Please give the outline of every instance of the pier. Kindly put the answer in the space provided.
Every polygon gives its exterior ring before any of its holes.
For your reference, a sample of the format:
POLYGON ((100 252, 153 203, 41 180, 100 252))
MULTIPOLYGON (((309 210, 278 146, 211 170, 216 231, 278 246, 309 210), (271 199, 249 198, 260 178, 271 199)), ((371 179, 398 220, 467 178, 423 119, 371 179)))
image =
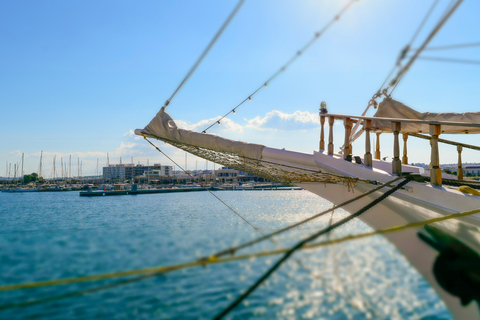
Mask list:
MULTIPOLYGON (((205 188, 194 187, 192 188, 179 188, 151 189, 129 190, 122 190, 100 191, 99 190, 95 191, 90 190, 88 191, 81 191, 79 196, 108 196, 127 195, 150 194, 163 193, 182 192, 186 192, 205 191, 205 188)), ((208 190, 223 190, 218 188, 208 188, 208 190)))

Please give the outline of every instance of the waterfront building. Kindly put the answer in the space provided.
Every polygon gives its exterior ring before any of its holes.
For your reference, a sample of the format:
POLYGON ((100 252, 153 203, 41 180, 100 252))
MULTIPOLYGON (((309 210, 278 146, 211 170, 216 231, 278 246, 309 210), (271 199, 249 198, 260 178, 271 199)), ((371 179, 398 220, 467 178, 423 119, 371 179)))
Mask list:
POLYGON ((235 182, 238 175, 238 170, 232 169, 227 167, 223 167, 220 169, 216 170, 216 176, 218 183, 224 184, 227 183, 231 183, 235 182))
POLYGON ((463 172, 465 175, 469 173, 469 174, 474 175, 480 175, 480 165, 468 165, 463 168, 463 172))
POLYGON ((146 171, 156 171, 161 176, 171 176, 173 170, 173 166, 164 166, 160 164, 156 164, 147 166, 140 164, 135 165, 133 164, 112 164, 106 167, 103 167, 103 178, 109 180, 113 179, 122 181, 125 180, 131 180, 135 178, 135 177, 144 176, 146 171))

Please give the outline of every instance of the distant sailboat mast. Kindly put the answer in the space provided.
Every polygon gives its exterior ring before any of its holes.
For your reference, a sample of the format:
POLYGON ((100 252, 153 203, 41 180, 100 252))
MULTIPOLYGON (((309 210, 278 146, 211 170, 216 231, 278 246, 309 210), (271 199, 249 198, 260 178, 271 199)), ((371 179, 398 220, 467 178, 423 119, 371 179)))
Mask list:
POLYGON ((53 162, 53 177, 52 177, 55 184, 56 178, 56 155, 54 155, 53 162))
POLYGON ((42 165, 43 159, 43 151, 42 149, 41 154, 39 166, 38 175, 39 179, 42 175, 42 171, 43 167, 42 169, 43 163, 42 165))
POLYGON ((23 180, 24 172, 24 153, 22 153, 22 159, 21 174, 21 185, 23 185, 24 179, 23 180))

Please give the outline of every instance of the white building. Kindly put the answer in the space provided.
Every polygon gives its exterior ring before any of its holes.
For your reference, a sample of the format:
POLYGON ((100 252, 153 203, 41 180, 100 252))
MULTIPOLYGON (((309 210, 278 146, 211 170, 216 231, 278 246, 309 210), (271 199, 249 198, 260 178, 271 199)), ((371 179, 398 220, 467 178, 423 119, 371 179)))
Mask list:
POLYGON ((132 164, 112 164, 107 167, 103 167, 103 179, 109 179, 130 180, 135 177, 145 175, 147 171, 159 171, 154 174, 158 174, 161 176, 171 176, 173 172, 173 166, 164 166, 160 164, 155 164, 150 166, 146 166, 139 164, 136 165, 132 164))
POLYGON ((134 165, 132 164, 112 164, 107 167, 103 167, 103 178, 106 179, 116 179, 123 180, 130 179, 132 175, 132 173, 134 169, 134 165))
POLYGON ((469 173, 473 175, 480 175, 480 165, 468 165, 463 168, 463 172, 465 176, 468 172, 469 173))
POLYGON ((238 175, 238 171, 237 170, 226 167, 222 167, 221 169, 216 170, 215 174, 218 182, 223 184, 226 183, 231 183, 235 182, 238 175))

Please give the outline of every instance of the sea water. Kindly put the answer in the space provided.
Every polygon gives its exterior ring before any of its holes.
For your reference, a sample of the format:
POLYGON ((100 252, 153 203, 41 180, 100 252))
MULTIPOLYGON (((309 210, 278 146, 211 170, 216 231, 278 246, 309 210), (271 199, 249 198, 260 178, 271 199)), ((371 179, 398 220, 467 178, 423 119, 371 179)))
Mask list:
MULTIPOLYGON (((331 207, 330 203, 306 191, 216 191, 216 195, 237 212, 235 213, 207 192, 93 197, 80 197, 78 192, 0 193, 0 285, 26 283, 107 273, 188 262, 214 253, 292 224, 331 207), (237 213, 257 228, 252 228, 237 213)), ((434 291, 395 248, 379 235, 365 239, 296 253, 265 282, 226 317, 234 319, 450 319, 451 315, 434 291)), ((210 319, 219 313, 263 274, 281 256, 269 256, 181 270, 142 279, 123 278, 0 292, 0 319, 210 319)), ((333 215, 329 214, 286 233, 236 253, 245 254, 291 246, 306 236, 345 216, 346 212, 337 209, 333 215)), ((330 234, 331 238, 372 230, 362 222, 355 220, 330 234)))

